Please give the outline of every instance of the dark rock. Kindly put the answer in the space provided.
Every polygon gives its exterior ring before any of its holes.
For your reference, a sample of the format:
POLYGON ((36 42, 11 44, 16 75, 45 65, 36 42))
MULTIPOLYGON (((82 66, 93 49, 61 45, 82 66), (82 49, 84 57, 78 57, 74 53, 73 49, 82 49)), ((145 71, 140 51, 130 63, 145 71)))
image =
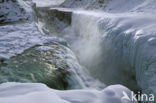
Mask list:
MULTIPOLYGON (((68 58, 73 59, 69 56, 70 54, 69 49, 66 47, 62 45, 54 44, 51 44, 53 43, 42 46, 36 46, 29 49, 25 51, 21 54, 13 57, 9 59, 2 62, 0 60, 0 81, 1 83, 6 82, 39 82, 47 84, 49 87, 57 89, 65 89, 70 88, 70 83, 67 81, 70 79, 71 73, 71 69, 69 65, 66 60, 66 58, 68 58), (5 64, 5 65, 2 64, 6 63, 5 64), (51 61, 53 62, 48 62, 51 61)), ((75 82, 76 80, 71 81, 69 82, 75 82)))

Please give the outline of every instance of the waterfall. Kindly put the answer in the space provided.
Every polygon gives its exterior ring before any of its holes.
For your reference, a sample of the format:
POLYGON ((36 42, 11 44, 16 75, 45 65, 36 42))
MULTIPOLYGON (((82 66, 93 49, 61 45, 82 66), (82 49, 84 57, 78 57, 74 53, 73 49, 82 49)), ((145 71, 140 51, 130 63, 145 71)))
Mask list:
POLYGON ((88 16, 85 12, 77 11, 72 14, 72 21, 71 28, 74 32, 77 38, 76 39, 78 40, 74 40, 73 44, 72 42, 72 47, 74 51, 75 51, 79 58, 81 63, 87 67, 89 67, 91 63, 95 64, 98 60, 99 57, 101 53, 100 43, 101 37, 102 36, 100 31, 98 27, 98 22, 99 18, 97 17, 92 16, 88 16))
MULTIPOLYGON (((134 90, 138 90, 137 84, 136 82, 135 75, 130 70, 131 67, 126 64, 122 61, 122 48, 121 50, 122 36, 120 39, 118 43, 117 44, 117 40, 113 41, 113 39, 118 32, 113 32, 113 28, 109 28, 109 26, 111 27, 117 24, 118 23, 116 18, 121 18, 126 16, 128 17, 132 17, 128 15, 114 15, 109 13, 105 13, 93 11, 77 10, 75 10, 55 8, 56 9, 51 9, 45 13, 44 16, 40 16, 38 26, 41 22, 45 25, 41 27, 43 28, 39 27, 42 31, 46 31, 50 32, 47 34, 52 34, 65 39, 69 44, 71 49, 73 50, 77 57, 81 65, 85 67, 84 71, 87 70, 91 75, 93 77, 108 85, 120 83, 125 85, 130 88, 134 90), (64 15, 64 16, 63 20, 60 20, 59 15, 64 15), (44 18, 45 15, 49 16, 47 17, 49 18, 44 18), (58 30, 54 29, 58 28, 58 30)), ((77 74, 80 76, 83 76, 79 74, 83 74, 82 72, 77 74)), ((40 13, 38 14, 42 14, 42 9, 40 13)))

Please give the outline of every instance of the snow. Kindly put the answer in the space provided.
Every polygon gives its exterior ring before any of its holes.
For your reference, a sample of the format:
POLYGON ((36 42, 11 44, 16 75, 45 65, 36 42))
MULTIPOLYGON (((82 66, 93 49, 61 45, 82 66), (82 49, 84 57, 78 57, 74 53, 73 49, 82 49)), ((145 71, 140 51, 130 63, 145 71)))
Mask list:
POLYGON ((130 90, 123 86, 119 85, 113 85, 106 88, 101 91, 95 90, 73 90, 61 91, 48 88, 46 85, 38 83, 5 83, 0 85, 0 102, 3 103, 43 103, 83 103, 135 103, 137 102, 132 102, 121 99, 123 95, 122 93, 123 91, 130 95, 130 90))
POLYGON ((0 17, 1 15, 0 20, 1 23, 12 22, 18 21, 31 19, 32 17, 32 12, 33 12, 31 8, 32 5, 29 5, 32 3, 29 1, 25 2, 22 0, 16 0, 19 2, 17 2, 10 0, 9 1, 5 1, 0 3, 0 8, 1 6, 0 11, 0 17))
POLYGON ((54 6, 59 5, 65 1, 63 0, 43 0, 45 1, 41 0, 31 0, 35 3, 36 3, 37 8, 38 7, 43 7, 52 6, 56 5, 54 6))
MULTIPOLYGON (((140 15, 128 18, 124 17, 114 18, 108 20, 107 24, 104 23, 106 28, 104 29, 106 30, 105 33, 107 33, 104 40, 108 40, 112 42, 111 43, 112 49, 111 48, 112 54, 110 53, 106 54, 114 58, 116 62, 119 61, 123 64, 122 65, 124 64, 127 66, 125 68, 124 66, 122 67, 126 69, 125 70, 131 71, 131 73, 134 73, 136 77, 137 83, 143 90, 144 91, 149 92, 156 93, 155 85, 156 87, 155 80, 155 72, 154 74, 155 69, 155 65, 156 55, 155 56, 156 48, 155 42, 156 34, 156 30, 154 29, 156 26, 155 21, 156 23, 155 15, 147 16, 138 16, 140 15), (128 68, 129 66, 129 70, 128 68)), ((103 19, 104 22, 107 19, 103 19)), ((120 66, 121 67, 121 63, 120 66)))
POLYGON ((38 30, 35 25, 36 24, 32 22, 32 23, 15 24, 2 26, 0 28, 0 59, 9 59, 11 57, 21 53, 25 50, 33 46, 37 45, 41 45, 47 43, 53 42, 54 43, 64 43, 64 41, 58 38, 54 37, 49 37, 41 34, 38 30))
POLYGON ((81 9, 94 10, 103 11, 113 13, 121 13, 125 12, 123 13, 130 12, 139 12, 137 13, 141 12, 152 13, 156 13, 155 10, 156 8, 156 4, 155 0, 136 0, 138 1, 134 0, 91 0, 93 1, 87 0, 67 0, 59 6, 62 6, 60 7, 69 8, 74 8, 81 9))
POLYGON ((51 47, 47 46, 41 46, 37 48, 36 49, 36 50, 41 51, 48 51, 52 49, 51 47))

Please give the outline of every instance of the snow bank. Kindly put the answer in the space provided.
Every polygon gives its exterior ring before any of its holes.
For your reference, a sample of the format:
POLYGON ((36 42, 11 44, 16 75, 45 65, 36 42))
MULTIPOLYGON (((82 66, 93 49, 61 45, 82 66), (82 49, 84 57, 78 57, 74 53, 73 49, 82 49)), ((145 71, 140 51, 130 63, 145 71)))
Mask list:
POLYGON ((113 46, 121 49, 117 49, 117 51, 119 50, 121 51, 122 49, 122 56, 123 62, 126 62, 136 74, 136 79, 138 84, 143 90, 156 93, 155 85, 156 87, 155 80, 155 75, 154 71, 156 70, 155 67, 156 54, 155 56, 156 48, 155 40, 156 36, 156 30, 154 29, 156 26, 154 22, 156 21, 155 17, 150 16, 148 16, 152 18, 144 17, 143 16, 138 18, 125 19, 117 21, 118 22, 120 22, 115 26, 116 27, 111 29, 115 32, 119 31, 118 32, 118 34, 115 34, 111 33, 112 37, 114 34, 115 38, 113 39, 116 44, 113 46), (122 42, 117 42, 120 40, 122 42))
POLYGON ((113 85, 108 87, 101 91, 93 90, 78 90, 60 91, 48 88, 46 85, 38 83, 5 83, 0 85, 0 102, 3 103, 43 103, 83 103, 137 103, 135 102, 126 101, 125 99, 121 99, 123 96, 122 92, 124 91, 125 92, 129 95, 130 95, 130 90, 123 86, 119 85, 113 85))

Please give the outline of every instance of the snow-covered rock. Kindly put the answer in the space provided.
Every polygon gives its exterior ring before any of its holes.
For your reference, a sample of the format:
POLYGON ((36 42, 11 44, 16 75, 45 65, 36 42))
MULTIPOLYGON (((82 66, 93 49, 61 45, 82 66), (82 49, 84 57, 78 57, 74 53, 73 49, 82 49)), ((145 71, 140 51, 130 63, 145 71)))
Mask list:
POLYGON ((11 57, 21 53, 25 50, 33 46, 51 42, 58 42, 63 43, 63 40, 61 39, 55 38, 57 37, 52 37, 44 36, 40 33, 36 27, 34 22, 31 23, 27 22, 29 23, 24 23, 8 25, 0 26, 0 55, 0 59, 7 59, 11 57))
POLYGON ((32 2, 29 1, 31 0, 27 1, 29 0, 25 1, 21 0, 1 0, 0 3, 0 23, 5 23, 19 21, 27 20, 32 18, 32 11, 33 13, 31 6, 32 8, 32 2))
POLYGON ((60 6, 60 7, 69 8, 85 9, 98 9, 102 8, 107 4, 109 0, 90 0, 92 1, 88 0, 65 0, 60 6))
POLYGON ((93 90, 78 90, 60 91, 48 88, 46 85, 38 83, 5 83, 0 85, 0 102, 3 103, 43 103, 83 103, 136 103, 135 101, 133 102, 128 101, 124 99, 122 99, 123 95, 122 93, 123 91, 129 95, 131 94, 130 90, 123 86, 119 85, 113 85, 108 87, 101 91, 93 90))
POLYGON ((74 71, 72 67, 68 61, 69 60, 73 61, 73 65, 75 66, 74 62, 75 63, 77 63, 75 59, 76 59, 73 55, 71 51, 66 47, 62 45, 53 43, 48 44, 43 46, 35 46, 26 50, 21 54, 13 57, 7 60, 1 62, 0 67, 0 83, 12 81, 21 82, 38 82, 47 84, 49 87, 57 89, 81 88, 81 84, 79 82, 78 78, 76 78, 73 74, 75 75, 76 74, 70 71, 74 71))
MULTIPOLYGON (((155 66, 156 54, 155 56, 156 48, 155 41, 156 35, 156 31, 154 28, 156 27, 155 20, 156 22, 155 15, 146 15, 148 16, 142 15, 137 15, 139 16, 134 16, 126 18, 125 17, 121 17, 112 19, 107 19, 108 21, 106 25, 105 23, 104 29, 105 27, 105 32, 104 36, 105 40, 111 41, 112 50, 111 48, 111 50, 113 55, 109 55, 109 52, 108 54, 109 56, 113 56, 113 58, 116 58, 115 62, 119 61, 117 62, 121 65, 120 66, 124 64, 123 69, 130 71, 136 75, 137 84, 141 87, 143 91, 155 93, 156 94, 155 73, 154 71, 156 70, 155 66)), ((102 20, 105 21, 105 20, 106 19, 102 20)))
POLYGON ((60 7, 69 8, 85 9, 89 10, 88 9, 101 11, 117 13, 126 12, 144 12, 148 13, 149 12, 156 13, 155 11, 156 7, 156 3, 155 0, 136 0, 138 1, 134 0, 65 0, 60 6, 60 7))

